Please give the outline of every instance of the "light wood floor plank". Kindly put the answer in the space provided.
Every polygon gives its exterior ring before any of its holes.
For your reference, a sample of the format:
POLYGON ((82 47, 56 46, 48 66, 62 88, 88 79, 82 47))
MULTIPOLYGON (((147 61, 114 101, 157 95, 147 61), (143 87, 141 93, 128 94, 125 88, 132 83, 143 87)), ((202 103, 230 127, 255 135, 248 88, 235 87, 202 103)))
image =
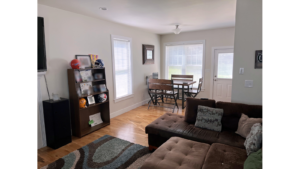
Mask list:
MULTIPOLYGON (((153 121, 159 117, 167 112, 172 113, 172 109, 166 108, 154 107, 150 107, 148 111, 148 105, 146 104, 116 117, 111 119, 111 123, 107 126, 94 132, 83 137, 82 138, 72 137, 72 142, 60 148, 55 150, 51 148, 47 147, 42 148, 38 150, 38 168, 40 168, 51 163, 64 156, 88 144, 105 135, 109 135, 132 142, 133 143, 139 144, 144 146, 148 146, 148 136, 145 132, 145 127, 153 121)), ((174 111, 175 114, 184 115, 184 110, 181 109, 181 105, 179 103, 179 109, 176 108, 174 111)))

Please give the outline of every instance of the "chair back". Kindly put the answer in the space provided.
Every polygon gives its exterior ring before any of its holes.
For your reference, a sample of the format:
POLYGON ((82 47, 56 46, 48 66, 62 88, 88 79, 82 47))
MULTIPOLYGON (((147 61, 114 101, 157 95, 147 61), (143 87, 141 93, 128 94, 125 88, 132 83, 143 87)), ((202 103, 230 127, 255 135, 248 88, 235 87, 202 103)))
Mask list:
POLYGON ((153 80, 154 79, 158 79, 158 72, 154 72, 152 75, 153 80))
POLYGON ((169 90, 173 91, 173 80, 157 79, 149 79, 149 90, 169 90))
POLYGON ((193 81, 193 75, 178 75, 172 74, 171 77, 172 80, 176 80, 187 81, 193 81))
POLYGON ((203 81, 201 77, 199 80, 198 89, 197 87, 197 92, 198 94, 201 90, 202 85, 202 81, 203 81))

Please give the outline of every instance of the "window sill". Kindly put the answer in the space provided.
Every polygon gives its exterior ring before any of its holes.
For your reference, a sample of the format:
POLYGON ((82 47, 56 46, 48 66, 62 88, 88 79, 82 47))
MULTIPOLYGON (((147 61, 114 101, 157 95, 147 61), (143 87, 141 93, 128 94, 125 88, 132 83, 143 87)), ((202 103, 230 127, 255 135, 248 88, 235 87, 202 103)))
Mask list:
POLYGON ((115 103, 128 99, 133 97, 133 94, 125 96, 124 96, 120 98, 116 99, 114 99, 114 101, 115 103))

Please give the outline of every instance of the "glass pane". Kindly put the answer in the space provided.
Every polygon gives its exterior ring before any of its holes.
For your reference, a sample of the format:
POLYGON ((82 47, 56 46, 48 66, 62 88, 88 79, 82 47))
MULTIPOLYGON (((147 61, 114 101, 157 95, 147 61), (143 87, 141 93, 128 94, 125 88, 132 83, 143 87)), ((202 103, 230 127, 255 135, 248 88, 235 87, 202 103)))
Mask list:
POLYGON ((182 74, 182 67, 180 66, 169 66, 168 69, 168 79, 171 79, 171 75, 174 74, 182 74))
POLYGON ((197 87, 199 79, 200 78, 202 77, 202 71, 203 51, 203 44, 186 44, 188 45, 184 45, 168 46, 166 47, 166 51, 167 67, 168 73, 166 78, 170 79, 172 74, 194 75, 194 79, 196 82, 196 84, 194 84, 194 87, 197 87))
POLYGON ((117 74, 116 72, 116 98, 121 98, 119 97, 125 96, 129 94, 130 94, 129 91, 129 78, 128 74, 117 74))
POLYGON ((202 78, 202 66, 187 66, 186 69, 186 74, 189 75, 193 75, 193 80, 197 82, 194 84, 193 85, 194 88, 197 88, 198 86, 199 79, 202 78))
POLYGON ((115 77, 116 83, 115 81, 116 89, 116 98, 119 98, 127 95, 132 94, 132 90, 131 71, 131 67, 130 48, 130 42, 126 41, 114 40, 114 59, 115 77))
POLYGON ((218 68, 217 77, 220 78, 225 78, 232 79, 233 63, 233 53, 219 53, 218 56, 218 68))

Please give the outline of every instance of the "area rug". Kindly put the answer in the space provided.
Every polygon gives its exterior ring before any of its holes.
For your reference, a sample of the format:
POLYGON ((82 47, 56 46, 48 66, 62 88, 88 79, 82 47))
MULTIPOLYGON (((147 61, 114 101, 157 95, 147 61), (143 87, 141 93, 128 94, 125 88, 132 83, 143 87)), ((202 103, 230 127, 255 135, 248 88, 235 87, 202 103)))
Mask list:
POLYGON ((41 168, 42 169, 115 169, 136 168, 134 169, 140 168, 144 161, 149 157, 150 153, 148 147, 143 146, 136 144, 117 138, 107 135, 106 135, 91 143, 67 155, 48 165, 41 168))

